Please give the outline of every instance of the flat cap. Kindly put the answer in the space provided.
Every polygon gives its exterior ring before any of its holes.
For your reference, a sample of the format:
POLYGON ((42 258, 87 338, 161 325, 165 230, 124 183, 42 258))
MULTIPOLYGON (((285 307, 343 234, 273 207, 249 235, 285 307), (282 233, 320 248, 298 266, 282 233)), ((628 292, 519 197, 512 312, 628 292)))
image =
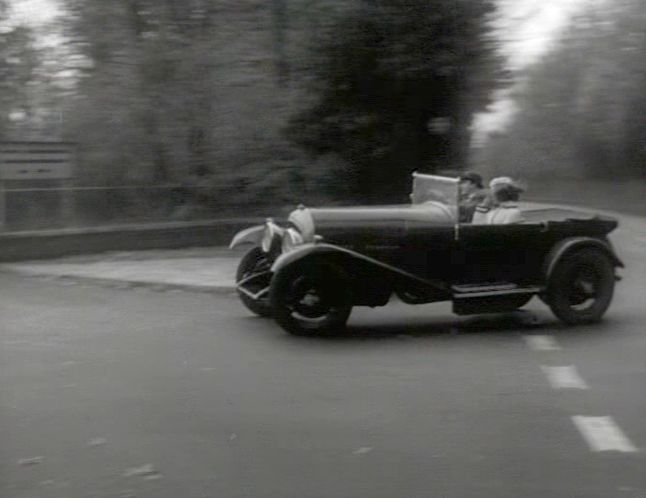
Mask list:
POLYGON ((480 188, 484 187, 483 186, 483 181, 482 176, 474 172, 466 172, 459 177, 460 181, 470 181, 476 185, 480 188))

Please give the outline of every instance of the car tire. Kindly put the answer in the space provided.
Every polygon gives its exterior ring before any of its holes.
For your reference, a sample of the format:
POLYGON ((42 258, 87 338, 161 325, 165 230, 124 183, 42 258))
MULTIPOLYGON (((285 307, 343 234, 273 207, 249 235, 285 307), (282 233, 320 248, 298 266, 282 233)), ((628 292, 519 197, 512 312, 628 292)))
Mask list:
MULTIPOLYGON (((236 284, 255 273, 262 271, 269 271, 270 267, 270 263, 265 254, 260 247, 254 247, 243 256, 238 266, 236 273, 236 284)), ((247 309, 253 313, 261 317, 272 317, 272 311, 268 295, 258 299, 253 299, 249 296, 238 289, 237 292, 240 299, 247 309)))
POLYGON ((275 319, 280 326, 290 334, 303 336, 332 334, 343 330, 352 309, 349 280, 346 274, 337 266, 324 262, 301 262, 282 270, 273 277, 270 293, 270 300, 275 319))
POLYGON ((607 255, 596 249, 589 248, 579 250, 566 256, 558 262, 549 279, 548 286, 545 299, 556 317, 566 324, 573 325, 592 323, 599 321, 607 310, 613 297, 615 280, 613 263, 607 255))

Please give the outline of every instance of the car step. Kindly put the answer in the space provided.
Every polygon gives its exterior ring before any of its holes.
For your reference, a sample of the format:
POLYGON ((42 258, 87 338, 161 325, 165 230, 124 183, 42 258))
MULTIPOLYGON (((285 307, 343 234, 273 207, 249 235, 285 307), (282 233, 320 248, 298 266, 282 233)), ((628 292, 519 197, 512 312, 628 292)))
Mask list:
POLYGON ((453 298, 461 299, 518 294, 534 294, 543 291, 542 287, 535 286, 521 287, 513 283, 501 282, 503 283, 471 284, 452 285, 453 298))

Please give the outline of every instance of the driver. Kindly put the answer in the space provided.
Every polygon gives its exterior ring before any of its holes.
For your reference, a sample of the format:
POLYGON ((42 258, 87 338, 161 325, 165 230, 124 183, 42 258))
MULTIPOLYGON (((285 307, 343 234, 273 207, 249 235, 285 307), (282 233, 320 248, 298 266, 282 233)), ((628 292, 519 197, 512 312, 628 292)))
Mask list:
POLYGON ((460 222, 471 222, 477 206, 484 203, 487 195, 487 191, 483 187, 482 177, 478 174, 474 172, 467 172, 460 177, 459 190, 459 204, 460 222))

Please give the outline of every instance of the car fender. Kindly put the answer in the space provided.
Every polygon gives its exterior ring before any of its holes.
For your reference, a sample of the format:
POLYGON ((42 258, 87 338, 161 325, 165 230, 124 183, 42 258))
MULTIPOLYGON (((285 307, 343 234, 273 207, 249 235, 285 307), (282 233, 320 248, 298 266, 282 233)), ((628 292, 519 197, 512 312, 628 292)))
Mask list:
POLYGON ((234 235, 234 236, 228 248, 232 249, 243 244, 250 244, 259 245, 262 239, 264 233, 265 225, 258 225, 240 231, 234 235))
POLYGON ((296 249, 280 256, 273 264, 271 269, 274 274, 298 262, 311 257, 321 255, 337 255, 345 259, 345 261, 356 261, 375 266, 388 274, 414 282, 418 284, 425 284, 443 292, 447 292, 447 287, 445 283, 438 281, 425 279, 401 269, 383 262, 343 247, 322 243, 309 243, 303 245, 296 249))
POLYGON ((593 247, 602 250, 611 260, 616 267, 624 267, 623 262, 619 259, 609 241, 605 241, 600 239, 589 237, 569 237, 558 242, 549 252, 544 265, 544 272, 545 280, 549 281, 551 275, 559 261, 568 254, 574 251, 587 247, 593 247))

